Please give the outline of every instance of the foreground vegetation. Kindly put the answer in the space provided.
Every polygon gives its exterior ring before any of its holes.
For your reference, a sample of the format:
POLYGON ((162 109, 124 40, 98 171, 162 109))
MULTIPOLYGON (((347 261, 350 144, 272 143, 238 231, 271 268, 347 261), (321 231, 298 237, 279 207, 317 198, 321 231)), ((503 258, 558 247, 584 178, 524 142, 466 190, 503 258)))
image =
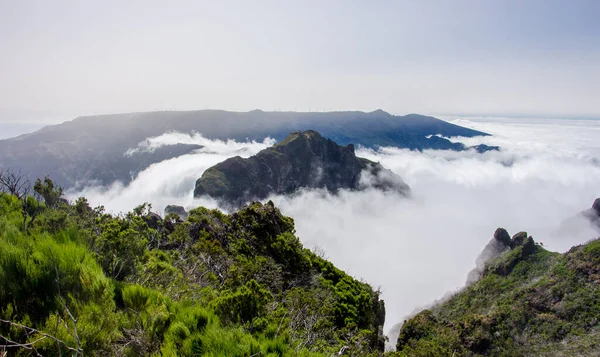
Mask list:
POLYGON ((63 192, 47 179, 36 182, 32 195, 24 185, 0 194, 0 354, 24 356, 92 355, 237 356, 279 356, 382 355, 384 342, 382 332, 385 310, 378 291, 346 274, 321 257, 302 247, 294 232, 294 222, 271 204, 254 203, 230 215, 200 207, 191 211, 185 221, 173 213, 163 219, 150 211, 150 205, 143 205, 128 213, 116 216, 106 213, 102 207, 91 208, 84 197, 70 203, 61 198, 63 192))
POLYGON ((513 236, 512 244, 517 241, 516 246, 488 263, 481 279, 440 305, 423 311, 404 323, 397 341, 397 356, 600 356, 600 240, 595 240, 581 246, 574 247, 565 254, 551 253, 536 243, 523 232, 513 236))

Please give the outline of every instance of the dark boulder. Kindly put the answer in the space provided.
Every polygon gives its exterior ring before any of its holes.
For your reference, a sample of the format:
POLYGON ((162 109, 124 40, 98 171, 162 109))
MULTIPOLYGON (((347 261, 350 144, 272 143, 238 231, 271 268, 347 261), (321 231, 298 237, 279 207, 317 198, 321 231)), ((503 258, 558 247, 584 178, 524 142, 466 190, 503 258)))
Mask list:
POLYGON ((531 236, 527 238, 526 239, 522 245, 522 256, 525 257, 530 255, 536 252, 537 247, 532 237, 531 236))
POLYGON ((162 222, 162 217, 158 214, 153 212, 149 212, 146 216, 143 217, 144 221, 145 221, 149 228, 156 229, 157 229, 161 226, 162 222))
POLYGON ((507 231, 503 228, 499 228, 495 231, 494 235, 494 239, 503 245, 507 247, 510 247, 511 242, 511 238, 507 231))
POLYGON ((176 214, 183 220, 184 220, 188 217, 188 213, 185 209, 184 207, 176 205, 167 205, 164 210, 164 215, 165 217, 170 214, 172 213, 176 214))
POLYGON ((519 232, 513 236, 511 241, 510 242, 510 248, 513 249, 524 244, 528 237, 527 232, 519 232))

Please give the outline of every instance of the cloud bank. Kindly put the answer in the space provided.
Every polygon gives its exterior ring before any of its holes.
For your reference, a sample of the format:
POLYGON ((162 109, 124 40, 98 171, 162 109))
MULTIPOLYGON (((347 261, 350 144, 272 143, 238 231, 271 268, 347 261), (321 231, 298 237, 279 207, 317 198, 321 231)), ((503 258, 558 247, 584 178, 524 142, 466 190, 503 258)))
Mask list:
POLYGON ((130 184, 126 185, 118 181, 109 186, 88 186, 79 191, 71 191, 66 194, 71 197, 85 196, 94 205, 104 205, 107 210, 114 213, 125 212, 145 202, 151 203, 155 211, 162 213, 166 205, 177 204, 189 207, 195 207, 200 205, 217 208, 216 202, 209 199, 193 199, 192 192, 196 181, 206 169, 230 157, 236 156, 247 157, 251 156, 263 149, 274 144, 274 140, 268 137, 262 142, 237 142, 233 140, 209 140, 197 133, 187 134, 174 132, 146 139, 136 147, 128 150, 124 155, 134 155, 138 152, 151 151, 161 147, 179 144, 193 144, 202 145, 202 148, 189 154, 151 165, 146 169, 138 174, 130 184))
MULTIPOLYGON (((335 264, 349 273, 382 289, 387 311, 386 325, 388 329, 417 310, 464 285, 468 272, 475 267, 475 260, 499 226, 512 234, 525 230, 550 250, 564 251, 573 245, 582 243, 599 235, 586 222, 578 220, 576 230, 558 230, 564 220, 591 206, 594 199, 600 196, 600 121, 522 120, 475 118, 470 120, 452 119, 457 124, 488 132, 495 136, 483 138, 452 138, 468 145, 482 142, 502 147, 502 151, 479 154, 472 152, 431 151, 417 152, 394 148, 384 148, 378 151, 358 148, 357 155, 379 162, 403 178, 412 188, 412 197, 407 199, 373 190, 358 192, 343 191, 334 196, 322 191, 304 191, 292 197, 276 196, 270 197, 284 213, 294 218, 299 238, 307 247, 321 247, 335 264)), ((196 143, 204 146, 199 151, 153 165, 141 173, 127 186, 117 183, 109 187, 89 187, 80 192, 70 192, 73 196, 84 195, 94 204, 101 204, 113 212, 126 211, 143 202, 151 202, 158 213, 168 204, 216 207, 216 202, 206 199, 193 199, 192 193, 195 181, 205 169, 231 156, 247 157, 270 145, 272 141, 242 143, 231 141, 211 141, 198 134, 171 133, 147 140, 137 148, 143 150, 179 143, 196 143)))

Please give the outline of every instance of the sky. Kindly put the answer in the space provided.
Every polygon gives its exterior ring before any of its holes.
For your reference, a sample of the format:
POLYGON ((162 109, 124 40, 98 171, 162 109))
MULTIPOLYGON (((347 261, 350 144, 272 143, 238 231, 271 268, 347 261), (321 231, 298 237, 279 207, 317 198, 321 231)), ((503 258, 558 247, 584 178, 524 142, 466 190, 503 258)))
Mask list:
MULTIPOLYGON (((342 191, 337 197, 321 191, 308 190, 293 196, 274 196, 270 198, 281 211, 294 219, 298 238, 309 248, 320 247, 334 264, 355 277, 381 288, 386 305, 386 331, 415 312, 463 286, 470 270, 474 268, 476 259, 498 227, 503 227, 512 235, 525 230, 550 250, 564 252, 574 245, 581 244, 600 235, 585 220, 575 218, 579 212, 589 208, 600 193, 598 186, 600 179, 600 121, 592 120, 461 118, 448 120, 454 123, 493 134, 488 137, 452 138, 468 145, 480 144, 499 145, 503 150, 483 153, 428 150, 421 152, 395 148, 384 148, 378 151, 357 148, 356 155, 378 162, 402 177, 411 188, 411 197, 407 198, 370 189, 360 192, 342 191)), ((144 202, 151 202, 155 211, 161 214, 167 204, 177 204, 189 208, 201 206, 214 208, 218 205, 209 198, 193 199, 194 182, 207 168, 234 155, 250 156, 274 143, 269 139, 259 142, 244 142, 209 140, 196 133, 168 133, 154 138, 149 138, 129 150, 129 154, 177 143, 196 143, 204 146, 199 151, 152 165, 142 172, 128 185, 116 183, 108 187, 88 186, 82 190, 68 192, 69 197, 85 196, 93 205, 103 205, 112 213, 125 212, 144 202)))
POLYGON ((600 118, 600 105, 600 2, 594 0, 418 1, 116 1, 20 1, 0 0, 0 122, 56 122, 90 114, 159 110, 224 109, 242 111, 256 109, 310 111, 383 109, 395 114, 417 113, 440 115, 485 115, 576 118, 600 118))

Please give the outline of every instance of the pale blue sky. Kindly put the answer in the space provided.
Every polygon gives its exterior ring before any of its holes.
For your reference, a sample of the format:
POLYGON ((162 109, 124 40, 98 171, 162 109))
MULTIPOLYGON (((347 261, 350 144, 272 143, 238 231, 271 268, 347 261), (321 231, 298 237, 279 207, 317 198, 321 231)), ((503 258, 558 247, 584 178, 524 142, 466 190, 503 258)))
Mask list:
POLYGON ((214 108, 236 110, 371 110, 379 108, 395 113, 550 116, 559 117, 600 117, 600 1, 490 1, 214 1, 23 1, 0 0, 0 122, 18 119, 39 120, 69 119, 83 114, 169 109, 193 109, 214 108))

